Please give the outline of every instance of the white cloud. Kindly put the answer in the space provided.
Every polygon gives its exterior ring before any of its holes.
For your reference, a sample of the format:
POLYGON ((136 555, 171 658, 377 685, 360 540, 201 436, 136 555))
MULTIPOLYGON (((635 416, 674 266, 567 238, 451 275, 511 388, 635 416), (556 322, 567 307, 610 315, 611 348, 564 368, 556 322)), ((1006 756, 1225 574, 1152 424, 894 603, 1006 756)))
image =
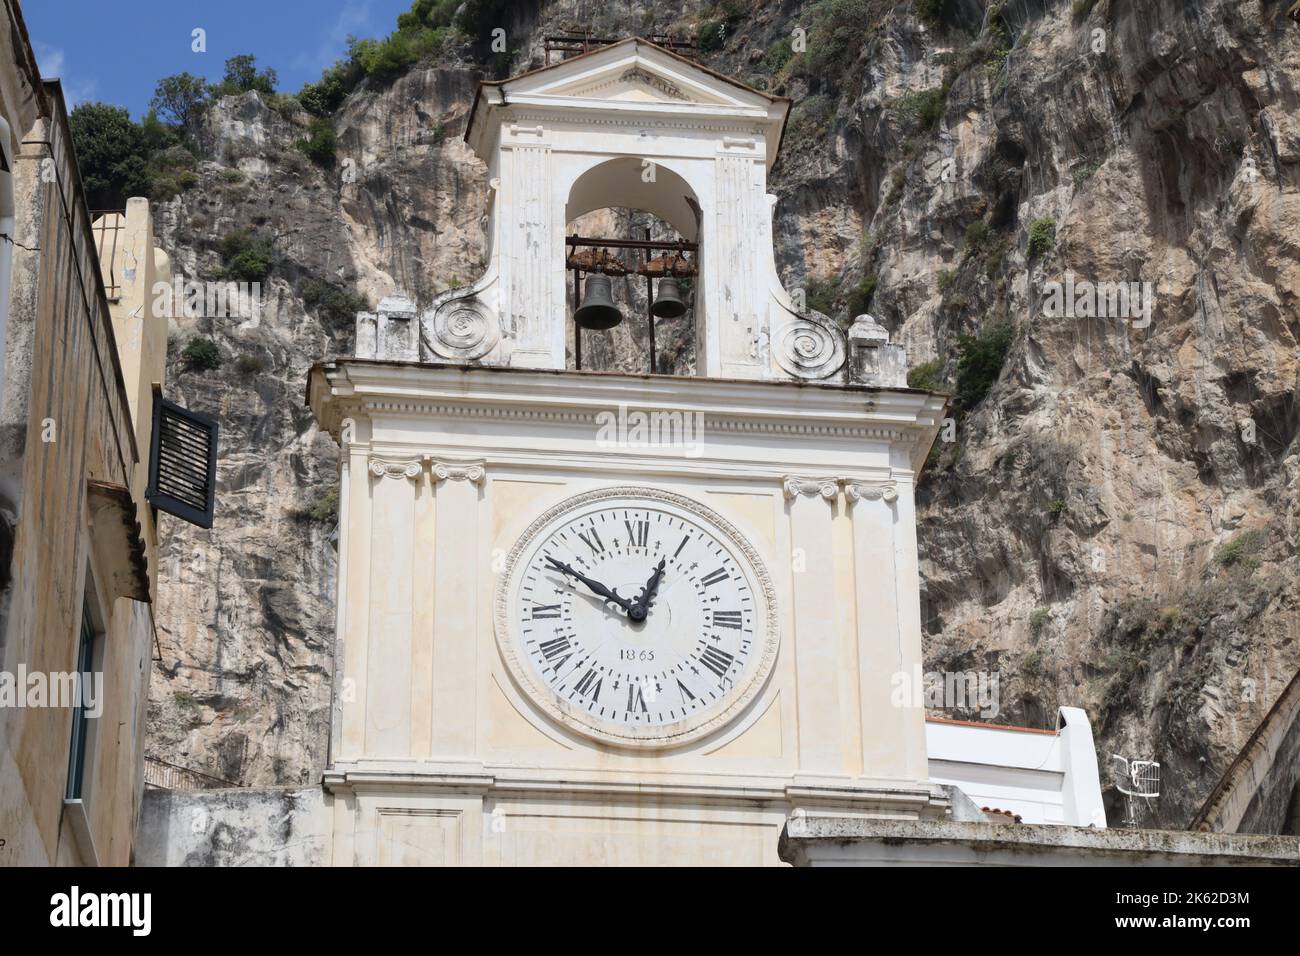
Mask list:
POLYGON ((348 35, 367 35, 370 24, 373 0, 347 0, 338 13, 324 38, 313 51, 300 52, 291 60, 294 68, 310 72, 320 72, 345 55, 348 35))
POLYGON ((80 78, 67 69, 64 50, 34 40, 33 46, 42 78, 57 78, 61 80, 65 97, 70 109, 93 98, 96 87, 96 80, 80 78))
POLYGON ((64 52, 60 49, 49 46, 40 42, 33 42, 34 49, 42 77, 59 77, 63 73, 65 57, 64 52))

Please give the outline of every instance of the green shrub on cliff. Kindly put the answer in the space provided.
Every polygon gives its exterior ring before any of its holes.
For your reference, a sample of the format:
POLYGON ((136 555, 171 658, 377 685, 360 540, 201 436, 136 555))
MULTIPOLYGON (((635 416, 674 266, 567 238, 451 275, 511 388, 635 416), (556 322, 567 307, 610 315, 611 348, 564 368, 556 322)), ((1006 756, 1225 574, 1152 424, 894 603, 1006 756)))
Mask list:
POLYGON ((970 411, 982 401, 999 376, 1014 337, 1014 327, 1008 322, 996 322, 985 327, 976 335, 959 337, 955 400, 958 408, 963 411, 970 411))
POLYGON ((226 234, 217 244, 217 250, 223 261, 221 278, 243 282, 261 282, 269 274, 274 260, 274 247, 271 239, 257 235, 245 229, 226 234))
POLYGON ((315 315, 322 327, 328 332, 342 332, 352 328, 357 312, 366 310, 368 306, 366 299, 358 293, 316 278, 305 278, 299 285, 298 292, 308 313, 315 315))
POLYGON ((1030 227, 1029 233, 1027 255, 1031 260, 1039 257, 1051 251, 1054 246, 1056 223, 1052 217, 1043 217, 1033 222, 1030 227))
POLYGON ((182 353, 182 357, 192 371, 206 371, 218 368, 222 364, 219 349, 215 342, 208 338, 196 336, 189 341, 182 353))
POLYGON ((293 146, 322 168, 333 168, 336 159, 337 139, 332 123, 323 117, 312 120, 308 130, 308 137, 296 139, 293 146))
POLYGON ((945 390, 946 383, 943 378, 944 361, 937 358, 916 365, 909 369, 907 375, 907 387, 931 391, 938 391, 945 390))
POLYGON ((339 492, 337 488, 331 488, 317 494, 306 508, 293 510, 290 515, 298 521, 329 525, 336 523, 338 519, 339 505, 339 492))

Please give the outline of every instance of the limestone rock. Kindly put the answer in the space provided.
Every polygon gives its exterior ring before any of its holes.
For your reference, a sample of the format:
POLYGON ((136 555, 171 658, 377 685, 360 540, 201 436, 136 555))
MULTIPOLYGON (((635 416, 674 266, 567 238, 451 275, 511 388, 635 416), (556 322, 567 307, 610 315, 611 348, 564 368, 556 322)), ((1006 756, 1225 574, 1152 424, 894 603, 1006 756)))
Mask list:
MULTIPOLYGON (((1063 704, 1087 709, 1102 753, 1161 760, 1166 771, 1158 821, 1183 824, 1299 666, 1296 525, 1300 510, 1300 243, 1300 28, 1259 0, 1117 4, 1009 4, 988 24, 981 4, 963 3, 946 31, 921 24, 906 5, 861 0, 862 28, 830 75, 802 70, 778 48, 799 27, 815 38, 819 4, 762 4, 727 28, 704 64, 796 101, 774 182, 776 263, 788 287, 827 288, 834 318, 848 328, 854 286, 874 276, 869 312, 915 365, 934 359, 948 387, 956 381, 960 338, 1004 319, 1016 327, 1002 370, 986 397, 958 417, 954 443, 937 445, 921 490, 919 527, 928 668, 999 672, 1001 722, 1043 723, 1063 704), (1045 289, 1068 273, 1097 281, 1148 281, 1155 291, 1150 323, 1045 315, 1045 289), (1030 248, 1031 225, 1051 221, 1049 248, 1030 248)), ((248 786, 310 784, 324 765, 334 647, 330 502, 338 454, 303 408, 303 378, 312 361, 351 351, 352 315, 400 288, 422 309, 439 292, 477 279, 485 250, 486 174, 460 140, 479 68, 454 62, 415 68, 387 86, 363 84, 334 116, 340 151, 334 170, 320 170, 294 149, 306 117, 282 117, 251 94, 215 107, 203 132, 202 185, 159 210, 158 239, 186 276, 215 277, 219 237, 245 227, 275 239, 260 322, 181 320, 168 379, 182 402, 222 419, 217 525, 207 533, 168 519, 158 615, 160 653, 150 707, 150 753, 248 786), (198 333, 217 340, 226 363, 216 372, 184 371, 178 350, 198 333), (321 296, 321 283, 362 296, 361 305, 321 296)), ((542 65, 541 36, 576 25, 613 36, 694 28, 717 14, 712 3, 598 5, 560 0, 517 28, 513 72, 542 65)), ((584 342, 585 367, 641 369, 647 337, 639 322, 584 342)), ((692 371, 691 335, 663 325, 660 370, 692 371)), ((590 225, 636 232, 644 223, 617 209, 590 225)), ((628 281, 622 300, 643 311, 644 286, 628 281)))

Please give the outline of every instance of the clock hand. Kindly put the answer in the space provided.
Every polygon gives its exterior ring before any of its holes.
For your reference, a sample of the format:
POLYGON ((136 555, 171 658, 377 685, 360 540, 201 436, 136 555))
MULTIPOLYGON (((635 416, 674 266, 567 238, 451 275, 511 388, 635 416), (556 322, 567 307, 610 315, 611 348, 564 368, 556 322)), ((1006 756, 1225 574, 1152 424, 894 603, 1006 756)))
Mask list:
POLYGON ((639 596, 628 611, 629 618, 635 621, 642 621, 647 617, 650 603, 656 594, 665 568, 666 559, 661 558, 652 575, 639 596))
POLYGON ((596 594, 614 602, 626 612, 630 611, 632 606, 631 602, 617 595, 616 591, 611 590, 599 582, 585 576, 578 572, 568 565, 547 555, 547 559, 551 564, 553 568, 580 581, 596 594))

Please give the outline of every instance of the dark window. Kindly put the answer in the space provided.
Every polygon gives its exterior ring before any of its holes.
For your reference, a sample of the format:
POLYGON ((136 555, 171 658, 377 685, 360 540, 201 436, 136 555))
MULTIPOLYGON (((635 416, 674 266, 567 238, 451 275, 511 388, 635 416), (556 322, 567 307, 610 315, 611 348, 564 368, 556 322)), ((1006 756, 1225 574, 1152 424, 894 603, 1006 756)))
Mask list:
POLYGON ((87 596, 83 612, 77 663, 77 670, 80 675, 77 688, 80 693, 74 710, 66 795, 67 799, 81 799, 82 795, 86 760, 87 741, 89 734, 89 718, 86 708, 86 691, 91 686, 95 646, 97 635, 91 618, 89 594, 87 596))
POLYGON ((149 469, 149 482, 145 497, 155 507, 206 529, 212 526, 215 501, 215 479, 218 424, 214 419, 186 409, 155 394, 149 469))

